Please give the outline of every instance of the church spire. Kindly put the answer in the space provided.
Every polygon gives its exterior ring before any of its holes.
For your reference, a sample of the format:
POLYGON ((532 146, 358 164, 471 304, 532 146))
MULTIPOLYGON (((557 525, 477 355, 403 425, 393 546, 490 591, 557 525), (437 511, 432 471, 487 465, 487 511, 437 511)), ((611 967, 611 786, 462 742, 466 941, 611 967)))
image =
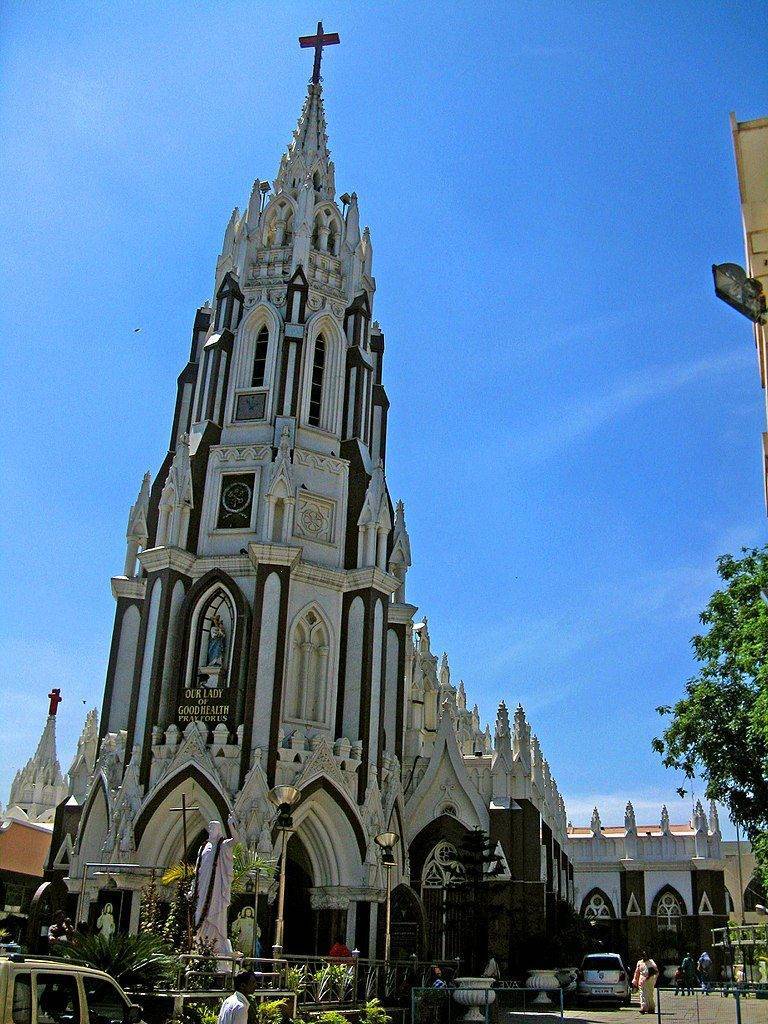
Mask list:
POLYGON ((51 703, 48 716, 34 755, 30 758, 25 766, 17 772, 11 787, 8 806, 15 806, 24 811, 31 820, 36 821, 52 820, 55 808, 67 795, 67 789, 58 760, 56 746, 56 715, 58 704, 61 700, 58 689, 49 694, 51 703))
POLYGON ((295 197, 303 186, 310 183, 318 199, 333 201, 335 194, 334 166, 330 158, 328 146, 327 128, 321 83, 311 81, 292 139, 283 155, 274 185, 274 192, 290 191, 295 197))

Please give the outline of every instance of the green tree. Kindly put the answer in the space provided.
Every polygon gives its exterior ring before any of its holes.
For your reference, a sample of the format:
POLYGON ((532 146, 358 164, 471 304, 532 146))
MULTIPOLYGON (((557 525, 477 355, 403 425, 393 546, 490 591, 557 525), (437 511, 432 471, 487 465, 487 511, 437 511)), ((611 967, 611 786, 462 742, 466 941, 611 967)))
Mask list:
POLYGON ((654 739, 653 745, 667 767, 682 770, 689 780, 699 773, 706 781, 706 796, 726 804, 733 820, 741 824, 756 850, 766 876, 768 865, 768 606, 762 595, 768 595, 768 546, 758 549, 742 549, 741 558, 725 555, 717 559, 717 571, 725 585, 714 593, 699 618, 706 631, 692 638, 693 651, 700 667, 697 674, 686 683, 685 696, 674 705, 656 709, 670 719, 660 738, 654 739))

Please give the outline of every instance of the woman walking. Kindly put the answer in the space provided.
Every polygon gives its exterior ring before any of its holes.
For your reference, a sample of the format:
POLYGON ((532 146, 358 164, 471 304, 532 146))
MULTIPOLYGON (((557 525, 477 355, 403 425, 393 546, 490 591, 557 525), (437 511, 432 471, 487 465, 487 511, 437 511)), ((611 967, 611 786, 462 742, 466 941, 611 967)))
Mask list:
POLYGON ((640 995, 640 1014, 655 1013, 654 991, 658 974, 658 969, 654 961, 648 957, 644 950, 637 963, 633 979, 633 987, 637 989, 640 995))

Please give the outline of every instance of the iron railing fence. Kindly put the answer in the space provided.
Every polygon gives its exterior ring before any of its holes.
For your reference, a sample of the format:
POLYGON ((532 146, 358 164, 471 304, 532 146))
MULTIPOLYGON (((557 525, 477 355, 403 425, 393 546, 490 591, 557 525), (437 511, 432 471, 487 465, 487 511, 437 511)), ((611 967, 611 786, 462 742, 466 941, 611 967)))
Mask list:
POLYGON ((460 1021, 478 1024, 497 1024, 501 1022, 513 1022, 518 1014, 521 1018, 539 1014, 557 1016, 562 1019, 564 1015, 564 996, 561 988, 551 990, 535 989, 514 983, 494 982, 493 987, 448 986, 439 988, 413 988, 411 994, 411 1024, 456 1024, 460 1021))
POLYGON ((697 987, 692 994, 675 993, 674 989, 662 988, 655 990, 657 1024, 768 1024, 768 988, 746 984, 727 984, 704 991, 697 987))

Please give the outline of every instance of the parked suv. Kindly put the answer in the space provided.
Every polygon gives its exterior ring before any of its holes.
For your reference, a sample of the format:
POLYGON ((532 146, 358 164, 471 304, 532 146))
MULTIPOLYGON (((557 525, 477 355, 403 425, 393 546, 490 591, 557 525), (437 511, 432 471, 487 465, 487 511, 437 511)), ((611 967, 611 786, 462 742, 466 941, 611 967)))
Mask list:
POLYGON ((0 957, 0 1024, 137 1024, 141 1017, 141 1009, 132 1003, 120 986, 106 973, 72 962, 50 958, 12 954, 0 957))
POLYGON ((615 953, 597 953, 584 956, 579 974, 578 995, 581 1001, 618 1001, 628 1006, 631 1002, 629 978, 620 955, 615 953))

